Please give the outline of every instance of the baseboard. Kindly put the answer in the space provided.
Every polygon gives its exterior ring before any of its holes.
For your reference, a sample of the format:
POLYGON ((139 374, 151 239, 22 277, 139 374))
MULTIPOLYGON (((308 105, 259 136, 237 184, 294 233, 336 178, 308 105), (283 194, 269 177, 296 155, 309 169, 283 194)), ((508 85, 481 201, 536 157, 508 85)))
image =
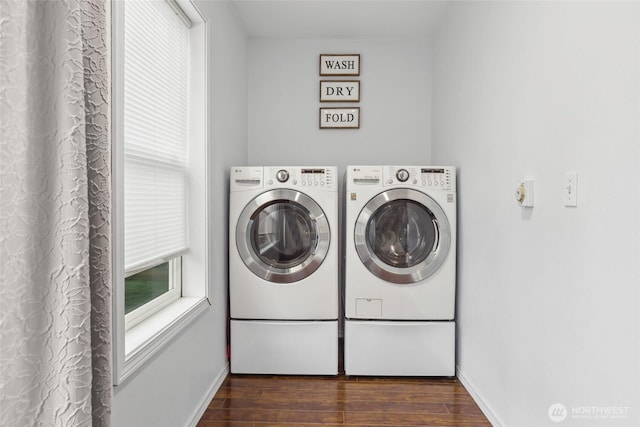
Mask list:
POLYGON ((499 418, 489 406, 484 401, 477 392, 469 380, 464 374, 460 367, 456 365, 456 374, 458 379, 469 393, 491 424, 494 427, 501 427, 504 425, 499 418))
POLYGON ((206 410, 209 404, 213 398, 227 376, 229 372, 230 367, 229 362, 227 362, 216 377, 214 381, 202 400, 197 407, 190 421, 185 425, 188 427, 196 427, 206 410))

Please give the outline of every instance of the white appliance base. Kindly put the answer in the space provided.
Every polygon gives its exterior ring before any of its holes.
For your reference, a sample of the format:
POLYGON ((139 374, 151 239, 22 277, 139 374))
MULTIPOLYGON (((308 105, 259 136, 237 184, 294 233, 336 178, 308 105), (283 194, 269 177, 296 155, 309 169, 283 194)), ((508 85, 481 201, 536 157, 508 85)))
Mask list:
POLYGON ((455 376, 455 321, 360 321, 347 319, 345 323, 344 352, 345 375, 382 376, 455 376))
POLYGON ((231 364, 230 369, 232 373, 245 374, 319 375, 338 375, 338 321, 267 321, 231 320, 231 364))

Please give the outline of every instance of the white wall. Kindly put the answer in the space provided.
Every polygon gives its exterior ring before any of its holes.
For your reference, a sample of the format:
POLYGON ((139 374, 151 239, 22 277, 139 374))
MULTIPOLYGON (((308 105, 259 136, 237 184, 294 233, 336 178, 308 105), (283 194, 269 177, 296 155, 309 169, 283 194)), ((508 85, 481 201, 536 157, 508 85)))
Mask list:
POLYGON ((214 385, 226 375, 227 364, 226 335, 227 322, 228 172, 229 166, 247 162, 247 47, 243 27, 236 15, 235 6, 227 1, 195 1, 208 23, 209 64, 210 74, 208 91, 210 103, 209 144, 212 144, 211 175, 210 190, 213 195, 210 243, 210 283, 213 305, 145 367, 124 383, 114 388, 112 424, 118 427, 175 427, 195 425, 202 405, 206 405, 213 396, 214 385))
POLYGON ((343 39, 263 39, 249 39, 249 69, 248 74, 249 96, 249 165, 334 165, 341 168, 341 175, 346 164, 430 164, 430 144, 431 88, 430 83, 431 61, 430 42, 421 39, 403 40, 369 39, 365 40, 343 39), (359 104, 344 104, 350 106, 359 106, 361 110, 361 128, 357 130, 319 130, 319 106, 341 106, 319 102, 319 57, 321 53, 361 53, 361 77, 350 77, 361 81, 361 100, 359 104))
POLYGON ((459 201, 458 364, 462 380, 471 386, 498 425, 521 427, 555 425, 547 416, 550 405, 562 402, 568 409, 588 407, 628 407, 628 415, 619 419, 573 419, 571 413, 561 426, 640 426, 639 360, 640 206, 638 186, 640 165, 640 3, 631 2, 453 2, 434 39, 433 104, 433 162, 459 165, 459 201), (529 211, 516 206, 513 195, 517 182, 526 177, 535 179, 535 207, 529 211), (578 171, 578 208, 563 207, 563 176, 566 171, 578 171))

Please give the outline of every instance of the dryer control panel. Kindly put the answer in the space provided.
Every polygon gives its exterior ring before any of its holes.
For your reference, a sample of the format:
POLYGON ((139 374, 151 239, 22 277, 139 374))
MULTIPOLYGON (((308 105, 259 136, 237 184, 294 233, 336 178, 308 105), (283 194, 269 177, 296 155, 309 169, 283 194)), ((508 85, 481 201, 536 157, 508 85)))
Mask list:
POLYGON ((383 169, 383 177, 382 182, 384 186, 393 185, 403 185, 447 191, 456 191, 456 182, 455 167, 449 166, 385 166, 383 169))
POLYGON ((337 171, 337 167, 285 167, 272 166, 264 168, 264 175, 265 187, 284 187, 305 189, 303 188, 324 189, 334 191, 338 188, 336 179, 337 171))

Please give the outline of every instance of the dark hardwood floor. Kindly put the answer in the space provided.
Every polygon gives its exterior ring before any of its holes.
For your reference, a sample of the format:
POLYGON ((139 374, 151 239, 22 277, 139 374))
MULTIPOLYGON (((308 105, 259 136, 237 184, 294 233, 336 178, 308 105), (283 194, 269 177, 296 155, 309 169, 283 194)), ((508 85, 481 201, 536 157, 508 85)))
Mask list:
POLYGON ((454 378, 386 378, 348 377, 341 375, 334 377, 250 375, 231 375, 227 377, 199 422, 198 427, 242 426, 253 427, 280 426, 366 426, 370 427, 383 426, 481 426, 490 427, 491 425, 459 381, 454 378))

